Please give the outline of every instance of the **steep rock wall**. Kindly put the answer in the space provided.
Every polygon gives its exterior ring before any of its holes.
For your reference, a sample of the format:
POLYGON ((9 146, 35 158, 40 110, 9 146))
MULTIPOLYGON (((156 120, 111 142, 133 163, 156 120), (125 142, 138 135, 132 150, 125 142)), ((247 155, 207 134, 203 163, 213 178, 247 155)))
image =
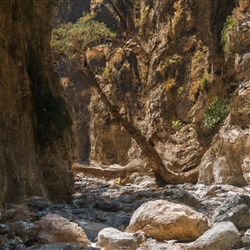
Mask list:
POLYGON ((250 5, 248 1, 241 0, 239 5, 235 10, 232 17, 235 21, 235 24, 229 33, 227 38, 230 55, 230 60, 235 64, 232 70, 234 73, 232 79, 238 87, 236 89, 232 99, 230 112, 225 124, 220 129, 217 135, 214 137, 209 149, 202 159, 200 166, 199 182, 208 184, 217 183, 225 183, 244 186, 243 185, 249 184, 250 178, 250 160, 249 156, 250 148, 250 131, 249 127, 250 123, 250 61, 249 57, 250 41, 250 5))
POLYGON ((67 110, 58 76, 52 69, 50 61, 51 57, 50 42, 50 24, 51 6, 48 1, 29 1, 21 0, 15 1, 3 0, 0 4, 0 24, 1 28, 0 41, 0 117, 0 202, 13 200, 34 195, 54 200, 67 199, 71 196, 72 176, 70 169, 72 148, 72 142, 70 134, 71 119, 67 110))
MULTIPOLYGON (((226 178, 218 179, 212 177, 208 180, 203 178, 207 174, 203 171, 204 155, 209 155, 210 149, 218 138, 220 127, 223 123, 218 123, 213 129, 209 129, 204 126, 204 115, 215 96, 229 101, 231 110, 230 115, 237 126, 243 122, 246 126, 245 118, 248 114, 244 99, 234 97, 237 90, 248 77, 248 35, 249 2, 244 0, 238 1, 201 0, 155 1, 148 0, 136 1, 104 1, 92 1, 90 7, 94 19, 105 22, 111 28, 117 32, 117 38, 113 40, 112 46, 99 42, 92 44, 88 50, 78 52, 79 58, 84 58, 80 64, 85 66, 80 68, 77 59, 75 63, 86 75, 89 70, 93 73, 102 77, 104 84, 100 86, 111 103, 119 108, 120 115, 126 117, 158 152, 167 168, 176 173, 186 173, 193 169, 200 170, 199 181, 207 183, 216 182, 231 183, 239 185, 246 185, 246 178, 243 174, 243 168, 248 169, 245 153, 248 146, 238 152, 236 157, 232 158, 227 147, 221 152, 229 156, 223 166, 230 165, 232 179, 236 170, 238 176, 232 181, 226 178), (238 28, 233 29, 241 33, 242 39, 236 39, 240 33, 222 34, 227 24, 227 17, 233 14, 238 28), (237 115, 239 104, 243 107, 240 112, 244 115, 237 115), (132 22, 126 25, 124 21, 128 16, 132 22), (120 20, 113 27, 114 20, 120 20), (123 9, 124 4, 129 7, 123 9)), ((131 159, 144 157, 134 140, 129 138, 126 133, 114 134, 122 127, 109 113, 100 98, 93 92, 86 109, 91 119, 88 128, 85 132, 89 137, 89 159, 107 164, 123 162, 123 165, 131 159), (118 149, 122 148, 122 155, 126 155, 126 160, 117 159, 118 149), (124 144, 123 138, 130 139, 124 144)), ((79 79, 71 77, 73 72, 67 74, 71 81, 72 86, 77 85, 79 79)), ((248 145, 248 136, 243 136, 244 145, 248 145)), ((219 171, 219 176, 228 175, 228 171, 219 171)), ((210 170, 217 167, 209 157, 211 165, 210 170)))

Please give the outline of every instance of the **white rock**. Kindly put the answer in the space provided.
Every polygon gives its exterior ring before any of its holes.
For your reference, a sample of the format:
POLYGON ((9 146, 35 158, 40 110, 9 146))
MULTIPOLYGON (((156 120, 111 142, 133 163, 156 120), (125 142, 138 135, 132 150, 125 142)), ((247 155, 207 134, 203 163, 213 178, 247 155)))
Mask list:
POLYGON ((130 233, 122 232, 114 228, 106 228, 102 230, 101 230, 98 235, 98 240, 97 245, 99 245, 100 246, 102 250, 116 250, 123 249, 136 250, 138 246, 136 237, 135 237, 130 233))

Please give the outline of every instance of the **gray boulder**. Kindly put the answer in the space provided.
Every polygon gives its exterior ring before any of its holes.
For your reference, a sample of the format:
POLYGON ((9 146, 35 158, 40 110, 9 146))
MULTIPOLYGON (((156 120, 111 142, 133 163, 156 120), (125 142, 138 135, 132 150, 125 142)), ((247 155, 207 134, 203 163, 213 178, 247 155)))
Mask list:
POLYGON ((239 232, 232 222, 221 222, 219 223, 218 223, 213 227, 207 231, 194 242, 189 244, 188 245, 185 249, 186 250, 201 250, 199 249, 206 250, 227 250, 232 249, 236 247, 240 244, 240 234, 239 232))
POLYGON ((250 203, 250 197, 246 195, 240 195, 236 195, 231 197, 224 201, 218 209, 216 210, 212 220, 214 224, 215 223, 225 221, 231 221, 238 229, 249 228, 250 228, 250 209, 249 211, 250 203))

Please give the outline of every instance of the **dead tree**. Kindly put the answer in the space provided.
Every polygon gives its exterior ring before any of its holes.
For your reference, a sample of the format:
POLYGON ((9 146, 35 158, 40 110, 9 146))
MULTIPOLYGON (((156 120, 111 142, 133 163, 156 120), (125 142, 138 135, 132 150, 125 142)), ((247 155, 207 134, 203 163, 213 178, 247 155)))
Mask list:
POLYGON ((104 82, 104 80, 100 75, 95 75, 91 72, 88 72, 94 77, 93 84, 94 82, 94 87, 99 94, 101 99, 110 113, 126 130, 137 143, 140 147, 142 151, 148 159, 149 162, 155 174, 156 178, 158 184, 167 184, 165 183, 174 184, 178 184, 186 182, 196 183, 198 178, 198 169, 194 169, 187 172, 174 172, 168 169, 164 164, 159 154, 150 141, 143 135, 139 129, 135 127, 133 123, 129 121, 126 117, 121 115, 119 112, 119 107, 111 103, 102 89, 101 86, 104 82))

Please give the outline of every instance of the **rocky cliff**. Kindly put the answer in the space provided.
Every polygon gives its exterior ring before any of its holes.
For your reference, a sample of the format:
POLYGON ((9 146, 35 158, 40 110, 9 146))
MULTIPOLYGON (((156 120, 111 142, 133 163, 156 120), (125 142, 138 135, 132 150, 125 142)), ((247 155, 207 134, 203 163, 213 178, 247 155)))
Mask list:
POLYGON ((48 1, 15 1, 3 0, 0 4, 0 18, 1 22, 0 45, 0 121, 0 202, 12 200, 29 196, 38 196, 54 200, 67 199, 71 193, 72 177, 70 169, 70 158, 72 150, 72 142, 70 134, 71 119, 66 107, 58 76, 53 70, 51 63, 50 34, 50 27, 51 5, 48 1))
POLYGON ((75 121, 75 130, 77 141, 76 154, 77 158, 107 164, 120 164, 124 166, 136 158, 143 167, 149 165, 167 181, 175 183, 189 181, 207 183, 226 183, 245 186, 249 181, 249 50, 250 43, 249 34, 249 2, 244 0, 234 1, 202 1, 198 0, 158 1, 145 0, 139 1, 122 0, 116 1, 104 0, 102 1, 86 1, 86 6, 81 5, 79 1, 71 1, 61 16, 57 16, 56 28, 53 35, 54 64, 60 75, 74 111, 75 121), (90 39, 88 32, 77 30, 81 23, 85 27, 93 23, 105 24, 109 31, 97 33, 98 25, 95 30, 90 39), (79 13, 74 10, 80 5, 85 15, 79 20, 79 13), (96 78, 99 88, 99 93, 95 92, 96 78), (66 23, 58 27, 58 19, 66 23), (68 21, 77 22, 69 25, 68 21), (109 32, 116 32, 115 37, 109 32))

